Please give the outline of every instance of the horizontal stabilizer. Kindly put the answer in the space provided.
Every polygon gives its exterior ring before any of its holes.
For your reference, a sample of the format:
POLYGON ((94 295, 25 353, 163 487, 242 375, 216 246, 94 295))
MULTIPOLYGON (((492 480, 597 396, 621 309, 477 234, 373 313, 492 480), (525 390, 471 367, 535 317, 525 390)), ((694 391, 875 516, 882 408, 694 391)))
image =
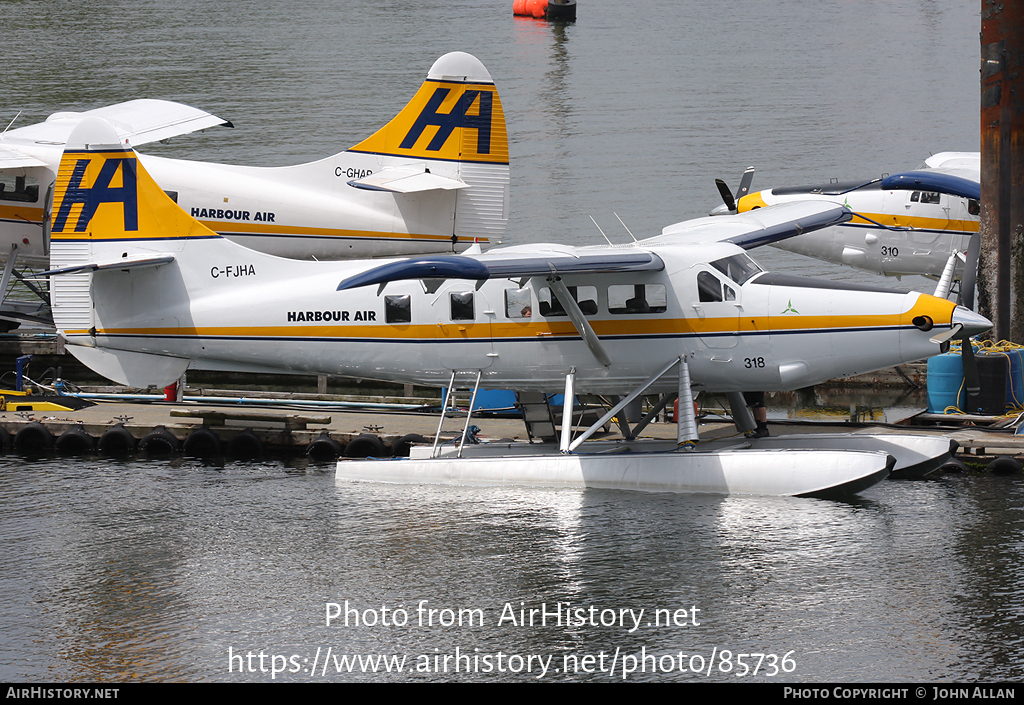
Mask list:
POLYGON ((556 253, 542 253, 535 256, 525 256, 520 253, 506 253, 496 252, 478 257, 458 256, 417 257, 393 262, 373 268, 342 281, 338 286, 339 291, 392 281, 422 279, 450 279, 483 280, 494 278, 517 278, 533 276, 658 271, 664 269, 664 263, 656 254, 642 250, 604 251, 571 255, 556 253))
POLYGON ((5 142, 64 144, 74 128, 84 119, 91 117, 101 117, 113 126, 122 142, 128 141, 135 146, 162 140, 219 125, 233 126, 230 122, 194 107, 166 100, 139 99, 82 112, 60 112, 50 115, 45 122, 7 131, 3 137, 5 142))
POLYGON ((175 258, 171 255, 150 256, 146 255, 122 258, 111 262, 101 263, 90 263, 60 268, 43 272, 36 276, 48 276, 89 271, 112 270, 120 270, 145 267, 154 267, 173 262, 175 258))
POLYGON ((934 171, 911 171, 893 174, 882 179, 881 185, 883 189, 898 190, 917 190, 944 193, 965 198, 980 200, 980 182, 951 174, 934 171))
POLYGON ((369 176, 349 181, 348 185, 361 189, 385 191, 397 193, 411 193, 435 190, 451 190, 463 188, 467 188, 468 184, 460 180, 448 178, 434 174, 424 167, 386 168, 369 176))

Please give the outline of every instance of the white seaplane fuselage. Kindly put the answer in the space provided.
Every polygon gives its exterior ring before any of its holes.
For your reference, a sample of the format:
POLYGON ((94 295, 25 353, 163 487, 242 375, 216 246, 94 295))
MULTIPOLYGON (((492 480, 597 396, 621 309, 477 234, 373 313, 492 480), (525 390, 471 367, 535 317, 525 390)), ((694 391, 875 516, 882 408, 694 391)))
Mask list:
MULTIPOLYGON (((929 316, 939 330, 949 325, 955 305, 923 294, 847 288, 824 281, 800 280, 757 271, 741 284, 709 263, 722 260, 756 268, 743 250, 732 244, 672 245, 670 236, 645 241, 633 249, 655 252, 665 264, 662 271, 563 276, 562 281, 575 295, 612 363, 606 366, 591 351, 567 315, 552 311, 552 289, 544 277, 532 277, 522 288, 513 280, 447 280, 431 293, 418 281, 390 281, 379 295, 376 285, 338 292, 338 283, 383 262, 310 263, 285 260, 248 250, 220 237, 186 243, 201 252, 201 267, 185 267, 176 262, 158 267, 65 275, 55 281, 60 301, 81 300, 81 306, 62 305, 54 317, 76 355, 95 347, 160 356, 169 364, 169 374, 153 376, 152 384, 172 381, 188 367, 330 374, 442 386, 453 370, 482 370, 484 387, 550 391, 575 366, 580 390, 601 393, 626 392, 673 358, 688 356, 695 388, 725 391, 792 389, 927 357, 939 350, 913 322, 916 317, 929 316), (719 293, 702 295, 698 277, 719 293)), ((492 250, 486 257, 583 253, 589 248, 527 246, 492 250)), ((116 260, 122 244, 93 243, 92 258, 116 260)), ((151 254, 174 254, 182 242, 159 241, 151 254)), ((59 267, 77 264, 71 256, 62 256, 59 267)), ((54 258, 71 250, 55 243, 54 258)))
MULTIPOLYGON (((918 275, 939 278, 952 252, 966 253, 970 238, 979 232, 979 205, 974 199, 917 188, 885 189, 877 182, 847 191, 858 184, 854 182, 769 189, 743 196, 738 202, 738 211, 742 213, 761 207, 797 201, 813 201, 837 203, 849 208, 855 215, 851 221, 776 243, 775 247, 829 262, 889 276, 918 275)), ((920 170, 957 176, 976 183, 980 181, 980 158, 978 153, 945 152, 929 157, 920 170)))

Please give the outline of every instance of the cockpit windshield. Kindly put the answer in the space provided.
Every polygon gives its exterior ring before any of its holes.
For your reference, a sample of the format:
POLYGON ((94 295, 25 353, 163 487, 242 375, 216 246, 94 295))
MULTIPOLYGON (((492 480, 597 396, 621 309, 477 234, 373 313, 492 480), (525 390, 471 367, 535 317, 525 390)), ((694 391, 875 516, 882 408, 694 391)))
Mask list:
POLYGON ((749 256, 744 253, 735 255, 717 260, 709 264, 736 283, 741 285, 754 276, 763 271, 749 256))

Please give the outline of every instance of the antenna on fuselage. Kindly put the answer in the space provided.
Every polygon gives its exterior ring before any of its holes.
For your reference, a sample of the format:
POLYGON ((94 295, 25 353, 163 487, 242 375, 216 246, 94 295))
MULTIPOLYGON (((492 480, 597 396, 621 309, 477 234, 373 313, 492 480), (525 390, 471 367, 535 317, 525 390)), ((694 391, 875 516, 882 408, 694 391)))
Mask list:
POLYGON ((598 229, 606 241, 610 246, 614 247, 613 243, 610 240, 595 220, 591 214, 589 217, 598 229))
POLYGON ((638 241, 629 229, 624 222, 617 214, 618 213, 612 212, 626 230, 635 243, 639 242, 638 241))
POLYGON ((0 135, 4 134, 10 127, 18 118, 22 113, 24 111, 19 111, 16 115, 4 129, 3 132, 0 132, 0 135))

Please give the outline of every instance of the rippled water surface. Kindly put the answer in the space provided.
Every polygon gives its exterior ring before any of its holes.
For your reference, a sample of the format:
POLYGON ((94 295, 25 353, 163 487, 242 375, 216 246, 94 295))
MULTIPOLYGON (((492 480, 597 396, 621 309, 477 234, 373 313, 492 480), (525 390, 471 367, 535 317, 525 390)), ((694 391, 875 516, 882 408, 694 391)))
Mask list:
MULTIPOLYGON (((307 680, 320 648, 316 679, 525 679, 539 672, 441 673, 364 675, 321 668, 329 646, 334 654, 405 655, 408 661, 447 654, 551 656, 560 668, 565 658, 620 654, 710 658, 712 652, 789 654, 794 669, 776 680, 1009 680, 1021 677, 1022 541, 1024 494, 1020 479, 951 476, 931 482, 886 482, 849 501, 652 494, 626 492, 335 484, 331 468, 254 464, 205 465, 193 462, 4 461, 0 503, 0 542, 4 555, 0 677, 8 679, 112 680, 264 680, 257 655, 288 657, 279 680, 307 680), (585 610, 584 623, 519 622, 521 608, 555 610, 558 602, 585 610), (347 602, 361 616, 326 624, 327 604, 347 602), (409 613, 406 625, 381 625, 383 607, 409 613), (612 620, 606 610, 646 610, 637 630, 631 616, 612 620), (483 624, 453 622, 459 609, 479 610, 483 624), (677 620, 668 626, 650 624, 654 610, 670 610, 677 620), (229 657, 254 653, 253 674, 229 657)), ((708 679, 704 673, 631 673, 630 679, 708 679)), ((608 680, 608 672, 546 677, 608 680)), ((719 659, 709 678, 729 681, 719 659)))
MULTIPOLYGON (((544 679, 619 680, 631 657, 658 657, 632 680, 731 680, 741 669, 739 654, 770 653, 758 662, 757 678, 796 681, 1014 681, 1022 678, 1022 489, 1020 479, 951 476, 936 482, 884 483, 849 501, 658 495, 627 493, 334 484, 332 468, 192 463, 31 460, 0 458, 0 680, 270 680, 273 667, 278 680, 528 680, 550 659, 544 679), (519 624, 519 611, 569 602, 599 624, 519 624), (403 674, 348 672, 340 659, 347 654, 406 656, 403 674), (365 618, 407 614, 405 626, 324 624, 328 604, 346 602, 365 618), (675 624, 649 625, 654 609, 676 616, 675 624), (479 610, 473 623, 451 623, 460 610, 479 610), (457 648, 474 672, 455 673, 457 648)), ((181 100, 230 119, 237 124, 147 148, 169 156, 273 166, 319 159, 354 144, 380 127, 413 95, 434 59, 450 50, 468 51, 482 60, 496 80, 508 121, 512 158, 512 217, 506 242, 600 243, 591 214, 616 241, 629 238, 612 215, 617 212, 637 236, 652 235, 671 222, 704 214, 719 202, 714 177, 736 184, 745 166, 756 165, 755 188, 875 175, 918 166, 930 152, 978 149, 978 2, 877 2, 618 3, 580 0, 579 21, 569 27, 511 18, 509 3, 371 2, 51 2, 11 0, 0 18, 6 57, 0 108, 5 119, 28 125, 58 110, 85 109, 142 96, 181 100)), ((863 281, 872 277, 769 250, 756 255, 768 268, 863 281)))

